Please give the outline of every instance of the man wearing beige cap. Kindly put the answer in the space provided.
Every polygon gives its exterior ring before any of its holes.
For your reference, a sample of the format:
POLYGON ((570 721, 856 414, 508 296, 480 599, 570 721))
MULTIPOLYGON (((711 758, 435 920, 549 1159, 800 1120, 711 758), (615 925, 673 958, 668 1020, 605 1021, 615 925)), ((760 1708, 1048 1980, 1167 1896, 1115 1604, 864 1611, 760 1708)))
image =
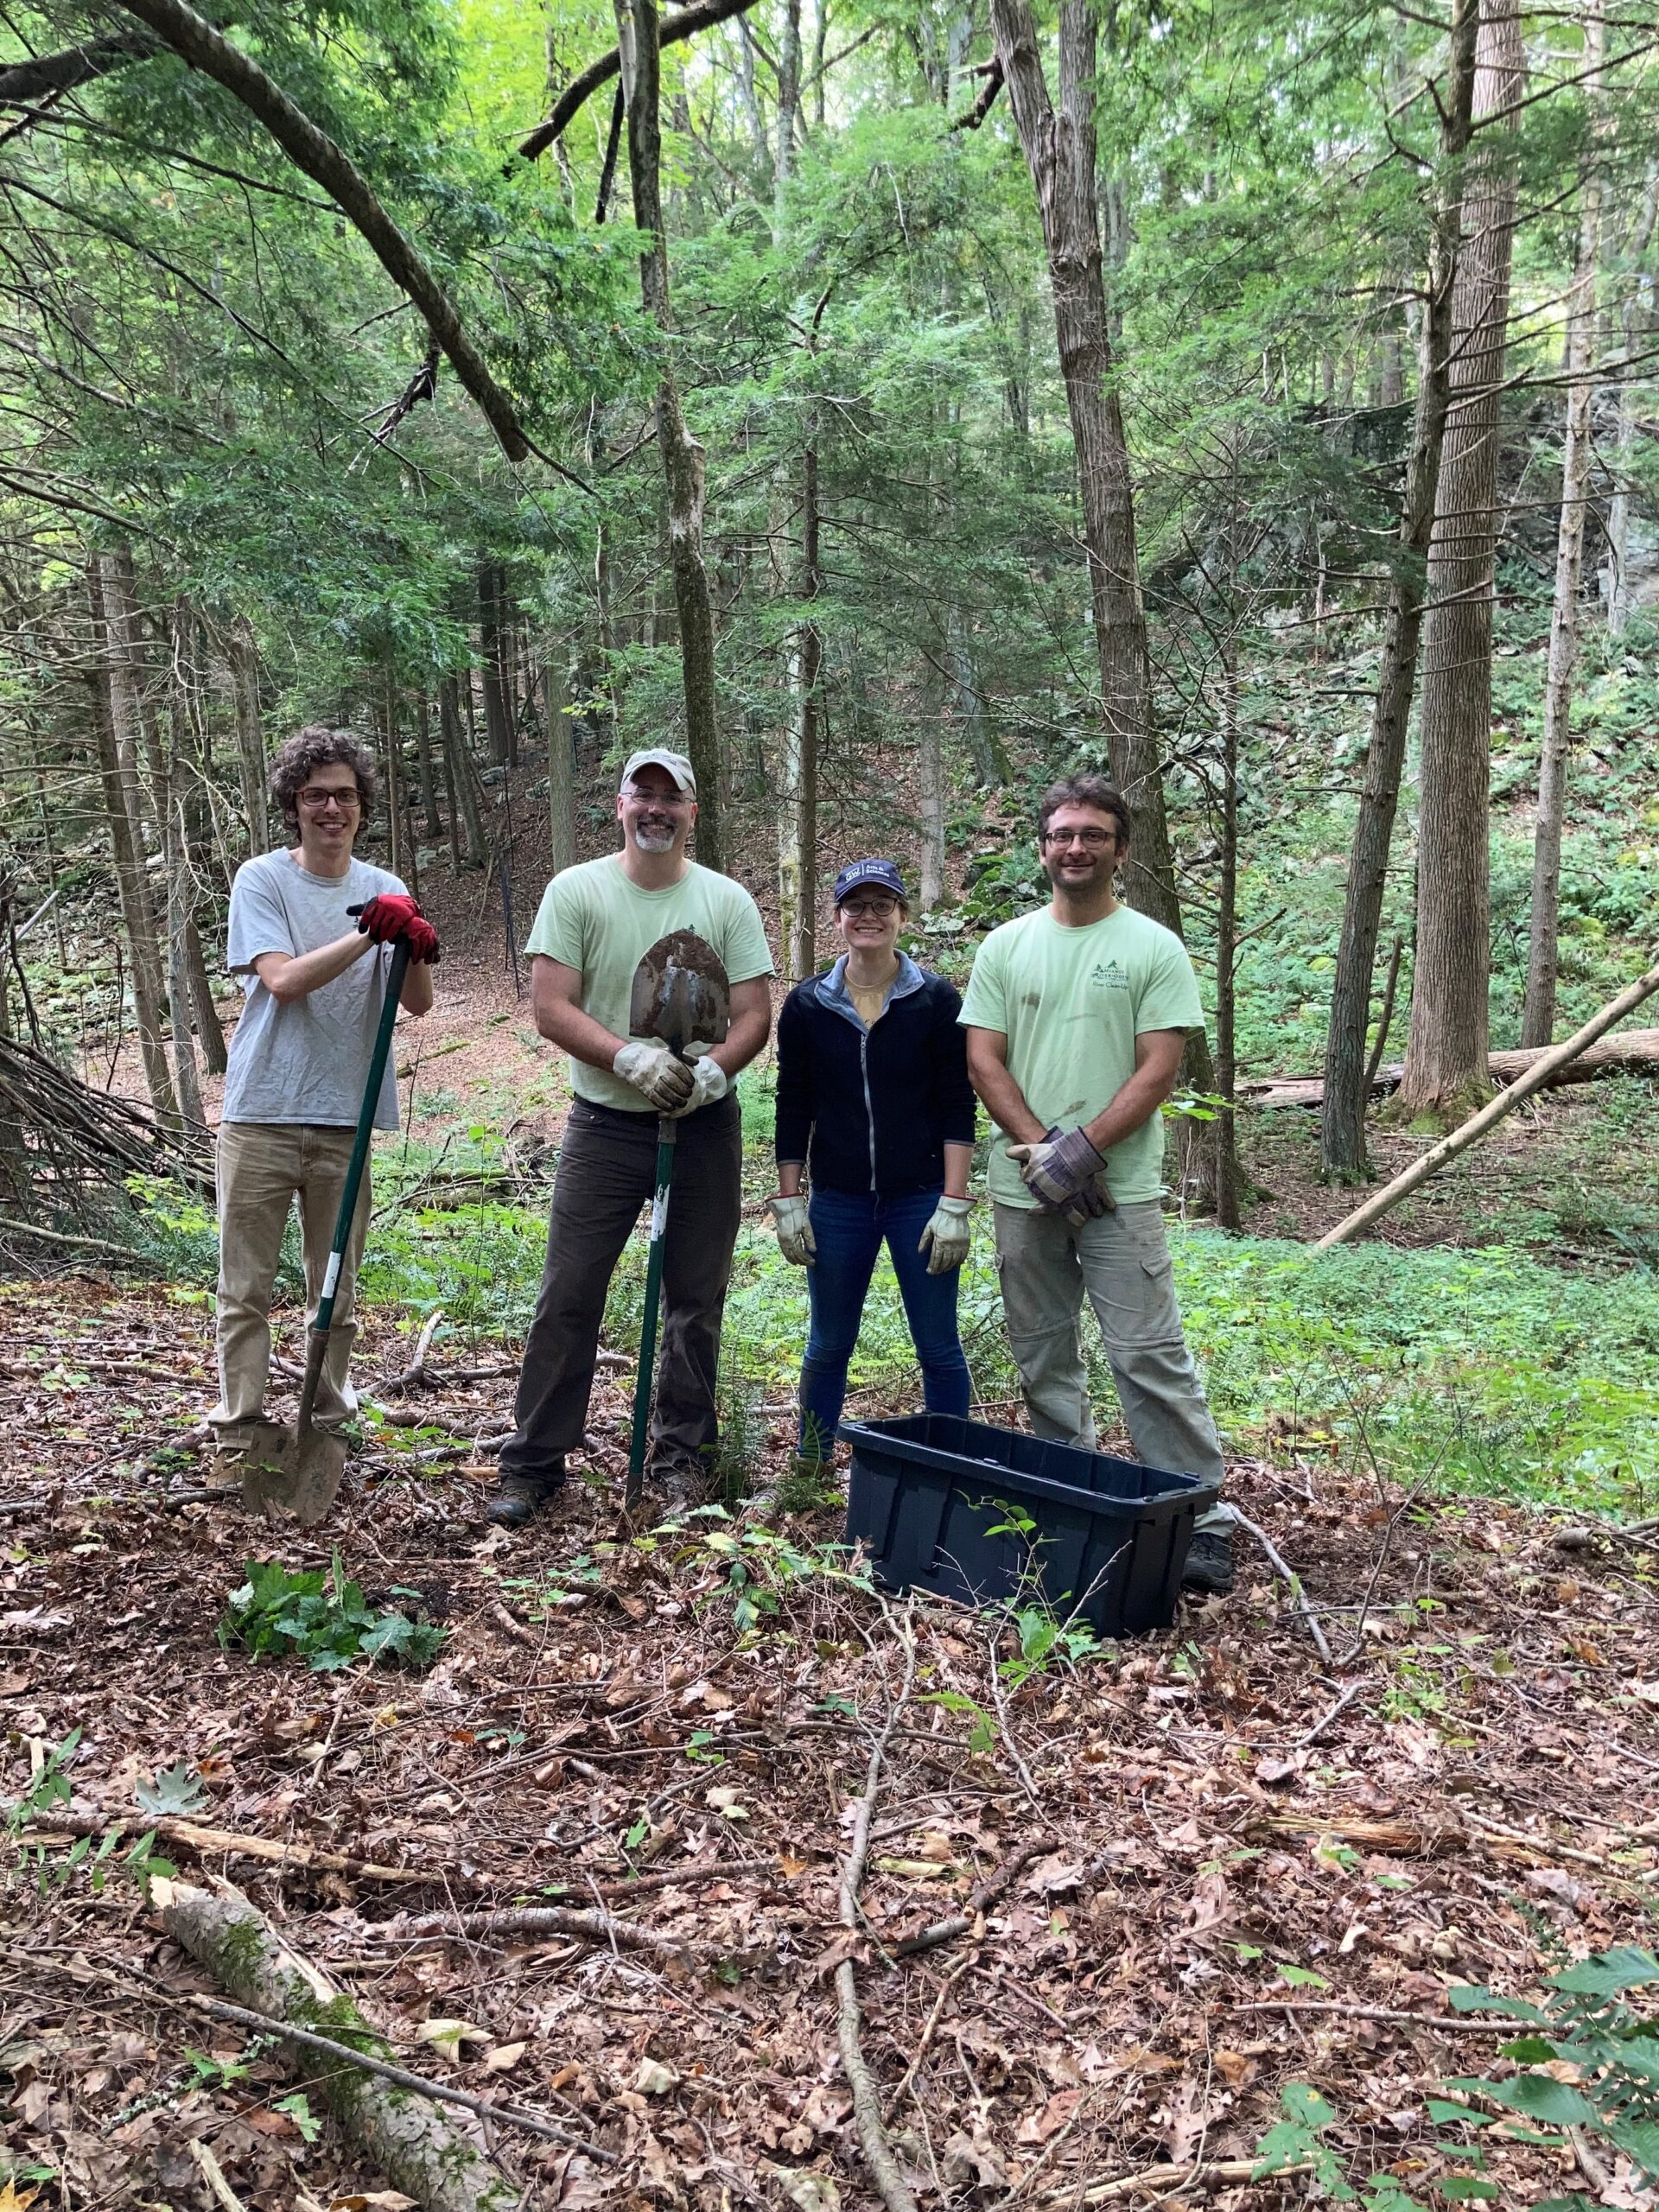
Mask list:
POLYGON ((690 860, 686 850, 698 809, 691 765, 671 750, 637 751, 624 767, 616 809, 623 838, 620 853, 565 869, 548 885, 530 939, 534 1013, 539 1032, 569 1054, 575 1097, 563 1137, 552 1205, 546 1267, 516 1397, 514 1433, 500 1452, 501 1480, 488 1514, 504 1527, 522 1527, 548 1500, 564 1478, 564 1457, 582 1440, 608 1284, 631 1230, 654 1190, 658 1115, 681 1121, 664 1255, 664 1319, 649 1475, 671 1502, 684 1502, 709 1466, 716 1444, 715 1389, 721 1316, 741 1212, 741 1122, 731 1082, 769 1037, 772 960, 756 904, 739 884, 690 860), (658 938, 679 929, 696 931, 718 954, 732 985, 729 1036, 689 1069, 664 1045, 627 1039, 630 999, 636 965, 658 938))

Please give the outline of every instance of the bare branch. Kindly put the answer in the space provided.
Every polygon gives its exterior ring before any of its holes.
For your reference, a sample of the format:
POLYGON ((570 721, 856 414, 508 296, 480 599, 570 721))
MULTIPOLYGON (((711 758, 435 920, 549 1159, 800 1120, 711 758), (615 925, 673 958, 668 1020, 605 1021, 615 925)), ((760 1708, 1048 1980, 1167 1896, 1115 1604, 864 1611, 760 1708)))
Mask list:
MULTIPOLYGON (((561 137, 575 116, 594 92, 619 74, 619 51, 614 47, 576 75, 561 93, 550 116, 521 142, 518 151, 524 159, 534 161, 561 137)), ((755 0, 696 0, 697 3, 662 18, 658 45, 664 48, 745 12, 755 0)))

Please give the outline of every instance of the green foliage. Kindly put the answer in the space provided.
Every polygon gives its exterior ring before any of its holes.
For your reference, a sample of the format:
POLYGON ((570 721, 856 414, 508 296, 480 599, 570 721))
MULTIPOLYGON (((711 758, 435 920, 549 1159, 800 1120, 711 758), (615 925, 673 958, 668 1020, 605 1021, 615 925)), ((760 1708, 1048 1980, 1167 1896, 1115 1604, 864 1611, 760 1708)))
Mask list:
MULTIPOLYGON (((1332 2202, 1358 2205, 1363 2212, 1425 2212, 1420 2200, 1409 2194, 1389 2175, 1374 2173, 1357 2185, 1350 2178, 1347 2164, 1325 2137, 1338 2125, 1338 2113, 1317 2088, 1295 2081, 1285 2084, 1281 2094, 1282 2117, 1260 2140, 1253 2177, 1259 2179, 1294 2171, 1309 2171, 1319 2190, 1332 2202)), ((1457 2202, 1461 2183, 1470 2177, 1444 2177, 1437 2185, 1440 2196, 1457 2202)))
POLYGON ((1471 2076, 1447 2082, 1447 2089, 1553 2127, 1580 2127, 1628 2158, 1643 2186, 1659 2186, 1659 2016, 1639 2012, 1624 2001, 1628 1992, 1659 1986, 1659 1957, 1628 1945, 1594 1955, 1544 1976, 1545 1999, 1541 2006, 1499 1996, 1485 1986, 1453 1986, 1448 1993, 1454 2009, 1465 2012, 1494 2012, 1535 2024, 1535 2031, 1501 2047, 1518 2069, 1508 2077, 1471 2076), (1562 2063, 1574 2070, 1573 2082, 1545 2069, 1562 2063))
POLYGON ((676 1554, 677 1562, 700 1565, 708 1575, 711 1592, 730 1601, 734 1624, 741 1636, 753 1634, 766 1624, 780 1620, 791 1593, 815 1585, 852 1589, 868 1596, 874 1592, 870 1578, 855 1561, 855 1556, 844 1545, 805 1545, 758 1522, 733 1522, 721 1506, 712 1505, 696 1509, 687 1522, 715 1524, 682 1531, 695 1540, 676 1554))
POLYGON ((141 1809, 154 1816, 188 1815, 201 1809, 206 1790, 199 1775, 182 1760, 168 1769, 157 1769, 153 1783, 137 1782, 134 1794, 141 1809))
POLYGON ((432 1664, 442 1645, 446 1632, 438 1625, 414 1621, 400 1611, 372 1610, 359 1583, 346 1578, 337 1550, 328 1570, 289 1571, 276 1560, 247 1561, 243 1583, 232 1592, 217 1632, 221 1648, 240 1643, 256 1660, 264 1656, 304 1656, 313 1671, 336 1671, 363 1659, 421 1669, 432 1664))

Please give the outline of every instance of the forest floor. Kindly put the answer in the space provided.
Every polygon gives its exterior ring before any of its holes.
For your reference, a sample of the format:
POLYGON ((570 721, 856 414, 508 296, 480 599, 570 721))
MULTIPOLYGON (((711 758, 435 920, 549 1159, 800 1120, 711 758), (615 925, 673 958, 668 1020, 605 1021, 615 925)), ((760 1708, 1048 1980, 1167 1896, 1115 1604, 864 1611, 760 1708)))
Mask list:
MULTIPOLYGON (((36 1803, 0 1914, 17 2206, 32 2174, 75 2206, 397 2208, 268 2042, 191 2009, 210 1982, 162 1934, 137 1882, 72 1863, 66 1827, 154 1840, 183 1879, 235 1881, 421 2074, 545 2113, 588 2146, 572 2151, 488 2121, 491 2148, 540 2202, 828 2211, 874 2202, 839 2061, 835 1964, 852 1958, 888 2132, 924 2208, 1205 2203, 1249 2212, 1306 2201, 1307 2180, 1247 2177, 1288 2085, 1310 2084, 1332 2107, 1323 2136, 1355 2184, 1394 2183, 1393 2206, 1478 2192, 1524 2206, 1574 2188, 1573 2153, 1433 2123, 1427 2100, 1496 2062, 1502 2033, 1449 2009, 1459 1981, 1525 1993, 1567 1955, 1653 1940, 1659 1724, 1659 1580, 1639 1543, 1562 1549, 1559 1516, 1474 1500, 1434 1500, 1296 1461, 1235 1463, 1230 1493, 1293 1563, 1332 1653, 1319 1658, 1290 1591, 1242 1536, 1239 1587, 1150 1637, 1066 1654, 1001 1618, 882 1599, 847 1573, 833 1508, 770 1523, 706 1516, 641 1537, 615 1511, 626 1376, 612 1370, 594 1397, 591 1451, 554 1511, 516 1537, 486 1527, 485 1440, 506 1426, 511 1362, 497 1357, 398 1395, 414 1324, 370 1313, 359 1370, 386 1412, 324 1530, 281 1541, 287 1568, 325 1568, 335 1544, 369 1598, 442 1628, 435 1664, 319 1673, 215 1636, 247 1560, 271 1546, 232 1505, 168 1497, 198 1486, 212 1345, 201 1294, 81 1278, 0 1289, 7 1426, 0 1637, 4 1795, 36 1803), (609 1940, 461 1929, 454 1916, 525 1903, 605 1907, 619 1922, 609 1940), (837 1891, 874 1741, 886 1730, 861 1935, 842 1929, 837 1891), (77 1727, 67 1809, 49 1802, 54 1751, 77 1727), (901 1939, 954 1915, 958 1932, 908 1956, 901 1939)), ((1615 2177, 1596 2201, 1637 2202, 1615 2177)))

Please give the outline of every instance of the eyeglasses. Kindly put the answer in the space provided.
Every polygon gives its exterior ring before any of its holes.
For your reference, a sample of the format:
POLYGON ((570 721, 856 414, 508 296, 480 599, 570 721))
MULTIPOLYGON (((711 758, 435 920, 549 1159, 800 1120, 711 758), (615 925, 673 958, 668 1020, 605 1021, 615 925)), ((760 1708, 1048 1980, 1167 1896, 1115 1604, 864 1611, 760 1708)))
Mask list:
POLYGON ((890 918, 898 911, 899 902, 891 898, 845 902, 841 910, 843 914, 854 918, 870 918, 883 919, 890 918))
POLYGON ((1075 830, 1050 830, 1045 833, 1046 842, 1052 845, 1065 846, 1078 842, 1090 850, 1100 849, 1117 842, 1116 832, 1093 828, 1075 830))
POLYGON ((344 812, 356 811, 360 804, 360 795, 356 790, 344 791, 321 787, 305 787, 297 793, 298 803, 311 812, 321 812, 332 804, 337 806, 344 812))
POLYGON ((623 795, 640 804, 655 803, 671 810, 677 810, 694 804, 689 796, 681 792, 665 793, 630 784, 622 787, 623 795))

